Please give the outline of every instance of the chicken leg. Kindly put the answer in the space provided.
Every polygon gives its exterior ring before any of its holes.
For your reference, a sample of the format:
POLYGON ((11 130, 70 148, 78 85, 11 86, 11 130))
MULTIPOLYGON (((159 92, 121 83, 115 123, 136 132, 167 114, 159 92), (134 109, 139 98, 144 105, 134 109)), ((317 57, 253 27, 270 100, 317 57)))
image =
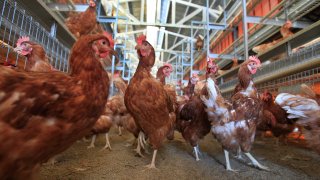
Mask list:
POLYGON ((199 161, 200 160, 199 155, 201 155, 200 148, 199 150, 199 145, 197 145, 192 148, 194 149, 193 151, 194 155, 195 153, 196 161, 199 161))
POLYGON ((238 154, 234 157, 237 159, 243 161, 245 161, 244 157, 243 159, 241 148, 239 146, 237 153, 238 154))
POLYGON ((111 150, 112 150, 109 139, 108 133, 106 133, 106 144, 102 150, 109 148, 111 150))
POLYGON ((146 167, 149 169, 157 169, 155 166, 155 161, 157 153, 157 149, 155 149, 153 153, 153 157, 152 158, 151 164, 147 165, 146 167))
POLYGON ((248 152, 249 153, 244 153, 251 161, 253 165, 254 166, 262 170, 269 171, 271 170, 267 167, 262 165, 248 152))
POLYGON ((144 156, 141 152, 141 143, 138 137, 137 140, 137 148, 133 150, 141 157, 145 157, 144 156))
POLYGON ((225 157, 226 161, 226 170, 234 172, 238 172, 238 170, 233 170, 231 167, 229 157, 229 152, 226 150, 224 150, 225 157))
POLYGON ((194 146, 193 149, 194 149, 194 153, 196 158, 196 161, 199 161, 200 160, 198 154, 198 150, 196 146, 194 146))
POLYGON ((146 143, 144 133, 140 131, 137 139, 137 148, 133 150, 142 157, 144 157, 141 152, 141 149, 144 149, 146 151, 145 147, 146 143))
POLYGON ((122 129, 121 131, 122 127, 120 126, 118 126, 118 131, 119 131, 118 135, 121 136, 122 136, 122 129))
POLYGON ((92 138, 91 142, 89 146, 87 146, 87 149, 93 148, 96 146, 94 144, 96 139, 96 135, 93 135, 92 138))

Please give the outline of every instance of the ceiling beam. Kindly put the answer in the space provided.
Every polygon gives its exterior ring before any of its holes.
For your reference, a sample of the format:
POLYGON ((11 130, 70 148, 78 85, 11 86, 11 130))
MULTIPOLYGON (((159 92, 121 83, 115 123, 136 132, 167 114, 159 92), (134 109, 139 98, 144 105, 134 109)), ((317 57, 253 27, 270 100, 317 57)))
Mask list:
POLYGON ((178 42, 174 44, 176 45, 174 45, 168 49, 171 50, 172 50, 182 44, 186 39, 183 39, 178 42))
POLYGON ((144 13, 145 9, 144 11, 145 4, 145 0, 141 0, 141 4, 140 15, 140 21, 143 22, 144 20, 144 13))
POLYGON ((141 30, 132 31, 120 33, 116 34, 120 36, 134 34, 140 33, 144 33, 145 31, 145 29, 141 29, 141 30))
MULTIPOLYGON (((175 0, 175 2, 181 4, 192 7, 199 9, 199 8, 203 10, 204 12, 206 9, 206 7, 205 6, 201 6, 190 2, 188 2, 181 0, 175 0)), ((209 9, 209 13, 214 16, 217 17, 222 13, 221 11, 213 9, 209 9)))
POLYGON ((175 19, 176 5, 176 0, 171 0, 172 4, 172 7, 171 14, 172 12, 171 17, 171 23, 174 24, 175 24, 176 20, 175 19))
MULTIPOLYGON (((187 39, 191 39, 189 36, 187 36, 173 32, 166 30, 164 30, 160 29, 160 31, 164 32, 164 33, 172 35, 183 38, 187 39)), ((193 41, 196 41, 196 39, 194 38, 192 38, 193 41)))
MULTIPOLYGON (((189 10, 189 6, 186 7, 188 8, 186 8, 184 13, 184 17, 187 16, 188 10, 189 10)), ((177 40, 178 37, 176 37, 173 42, 173 44, 175 44, 177 40)), ((180 33, 181 32, 181 28, 179 28, 177 33, 180 33)), ((188 0, 189 4, 191 1, 192 0, 188 0)), ((170 53, 169 58, 170 60, 171 55, 170 53)))
POLYGON ((183 18, 178 22, 177 21, 177 25, 181 25, 192 18, 198 14, 203 10, 201 9, 197 9, 197 10, 191 13, 187 16, 183 18))
POLYGON ((69 4, 53 3, 46 3, 47 6, 53 11, 74 11, 81 12, 85 11, 88 7, 88 5, 84 4, 79 4, 73 5, 69 4))
MULTIPOLYGON (((140 21, 130 13, 125 10, 120 4, 118 7, 118 10, 131 20, 132 22, 136 23, 140 23, 140 21)), ((117 3, 112 1, 112 5, 116 8, 117 8, 117 3)))
POLYGON ((166 62, 169 63, 173 61, 173 60, 177 58, 177 55, 175 55, 166 62))
MULTIPOLYGON (((167 23, 169 12, 170 4, 170 0, 161 0, 160 6, 161 4, 161 10, 159 14, 159 18, 160 23, 167 23)), ((168 34, 164 34, 164 32, 162 31, 160 31, 158 35, 158 43, 157 48, 162 48, 163 42, 165 43, 165 48, 166 50, 168 46, 168 34), (165 42, 164 41, 165 38, 165 42)), ((162 53, 161 56, 162 61, 164 61, 164 53, 162 53)), ((165 29, 165 27, 161 27, 160 30, 166 30, 165 29)))
MULTIPOLYGON (((130 22, 126 23, 125 21, 121 21, 121 20, 120 18, 118 24, 126 24, 130 25, 145 26, 153 26, 164 27, 181 28, 192 29, 190 28, 197 29, 203 29, 203 27, 199 27, 188 25, 169 24, 163 23, 154 22, 156 23, 139 22, 130 22)), ((222 24, 216 23, 212 23, 209 25, 220 27, 225 26, 222 24)))

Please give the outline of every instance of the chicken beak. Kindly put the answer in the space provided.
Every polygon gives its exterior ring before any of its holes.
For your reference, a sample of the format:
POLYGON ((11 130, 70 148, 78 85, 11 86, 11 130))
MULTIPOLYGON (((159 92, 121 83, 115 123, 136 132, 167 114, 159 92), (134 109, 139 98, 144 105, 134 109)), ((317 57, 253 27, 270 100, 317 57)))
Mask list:
POLYGON ((20 46, 16 46, 18 47, 14 48, 14 51, 17 52, 22 51, 22 47, 20 46))
POLYGON ((136 50, 140 50, 141 49, 141 45, 137 44, 135 47, 136 50))

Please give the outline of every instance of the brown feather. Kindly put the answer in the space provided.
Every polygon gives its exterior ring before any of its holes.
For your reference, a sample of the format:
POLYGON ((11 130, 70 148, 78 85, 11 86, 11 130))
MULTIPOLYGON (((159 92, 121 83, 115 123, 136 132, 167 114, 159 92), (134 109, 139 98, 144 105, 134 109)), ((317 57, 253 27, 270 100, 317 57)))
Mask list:
POLYGON ((31 179, 34 171, 36 170, 40 163, 45 162, 51 157, 63 151, 72 145, 72 143, 87 134, 103 112, 107 100, 108 94, 109 81, 105 72, 100 63, 96 60, 91 46, 93 41, 106 38, 101 35, 94 36, 84 36, 75 43, 71 52, 70 62, 71 76, 57 72, 49 73, 31 72, 33 73, 19 72, 4 67, 0 67, 0 132, 0 139, 3 143, 0 149, 0 177, 7 179, 31 179))
POLYGON ((172 131, 174 123, 174 119, 170 118, 169 114, 173 109, 173 103, 170 98, 163 86, 157 79, 152 76, 150 72, 153 65, 155 61, 155 53, 153 48, 146 40, 145 43, 141 44, 142 48, 137 50, 139 57, 139 63, 136 71, 129 84, 125 94, 125 104, 128 110, 134 118, 135 122, 149 138, 150 142, 154 149, 158 149, 162 143, 163 139, 172 131), (148 55, 142 57, 142 51, 148 55))

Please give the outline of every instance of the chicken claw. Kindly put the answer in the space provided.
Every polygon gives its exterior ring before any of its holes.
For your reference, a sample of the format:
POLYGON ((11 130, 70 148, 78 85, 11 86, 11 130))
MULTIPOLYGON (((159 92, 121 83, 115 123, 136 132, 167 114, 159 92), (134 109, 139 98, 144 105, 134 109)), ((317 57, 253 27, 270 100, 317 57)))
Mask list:
POLYGON ((122 127, 120 126, 118 126, 118 135, 121 136, 122 136, 122 127))
POLYGON ((224 150, 225 157, 226 161, 226 170, 229 171, 235 172, 239 172, 239 170, 235 170, 231 168, 229 157, 229 152, 226 150, 224 150))
POLYGON ((235 156, 234 157, 239 160, 241 161, 245 161, 245 159, 242 155, 242 153, 240 147, 239 148, 237 152, 237 155, 235 156))
POLYGON ((109 139, 108 133, 106 133, 106 145, 100 150, 104 150, 108 148, 110 150, 112 150, 109 139))
POLYGON ((144 166, 148 169, 157 169, 158 170, 155 165, 155 161, 157 153, 157 149, 155 149, 153 153, 153 155, 152 159, 151 164, 144 166))
POLYGON ((87 149, 90 149, 95 147, 94 142, 95 144, 96 136, 97 135, 93 135, 92 138, 91 142, 89 146, 87 146, 87 149))
POLYGON ((155 164, 151 164, 147 165, 144 167, 148 168, 143 171, 147 170, 152 169, 158 170, 160 169, 156 168, 155 164))
POLYGON ((141 157, 145 157, 144 156, 141 152, 141 145, 139 141, 139 138, 137 138, 137 148, 133 150, 141 157))
POLYGON ((87 146, 87 149, 95 148, 95 145, 89 144, 91 145, 87 146))
POLYGON ((258 168, 262 170, 269 171, 271 170, 267 167, 262 165, 249 153, 245 153, 245 154, 251 161, 253 166, 258 168))
POLYGON ((196 160, 197 161, 199 161, 200 160, 199 155, 202 155, 202 153, 201 153, 198 145, 194 147, 192 148, 194 148, 193 153, 195 154, 196 160))

